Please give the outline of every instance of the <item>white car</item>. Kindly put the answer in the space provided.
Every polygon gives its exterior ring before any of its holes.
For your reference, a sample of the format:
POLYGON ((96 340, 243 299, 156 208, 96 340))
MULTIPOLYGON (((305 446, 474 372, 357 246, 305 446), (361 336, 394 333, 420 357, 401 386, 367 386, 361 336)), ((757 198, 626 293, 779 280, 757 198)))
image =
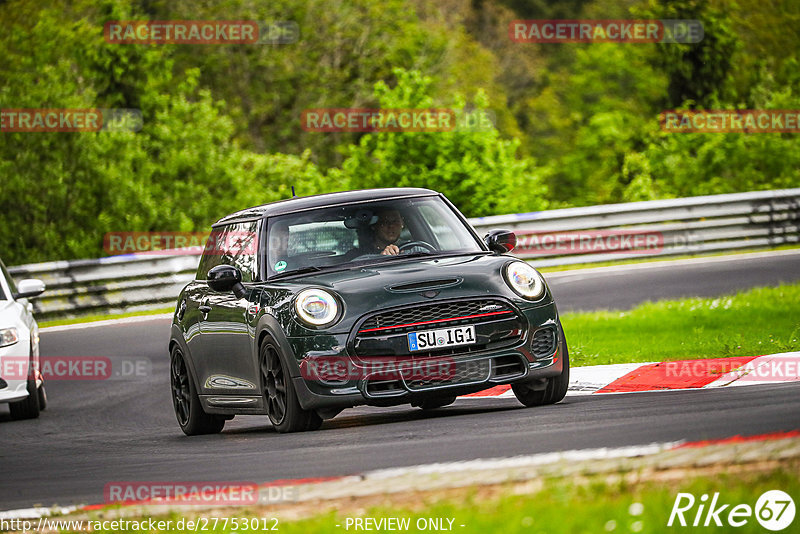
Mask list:
POLYGON ((42 294, 46 285, 39 279, 25 279, 16 284, 4 265, 0 260, 0 403, 8 403, 12 419, 29 419, 38 417, 40 411, 46 407, 46 395, 39 364, 39 339, 38 326, 32 314, 32 305, 27 299, 42 294))

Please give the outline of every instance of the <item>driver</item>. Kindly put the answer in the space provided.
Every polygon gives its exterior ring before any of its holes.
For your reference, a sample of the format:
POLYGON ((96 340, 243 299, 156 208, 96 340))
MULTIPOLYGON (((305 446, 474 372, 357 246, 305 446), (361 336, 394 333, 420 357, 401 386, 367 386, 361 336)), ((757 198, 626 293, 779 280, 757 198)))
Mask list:
POLYGON ((396 243, 399 238, 404 227, 404 221, 399 211, 395 209, 389 209, 378 212, 378 219, 376 223, 370 227, 372 234, 372 244, 369 252, 384 255, 399 255, 399 249, 396 243))

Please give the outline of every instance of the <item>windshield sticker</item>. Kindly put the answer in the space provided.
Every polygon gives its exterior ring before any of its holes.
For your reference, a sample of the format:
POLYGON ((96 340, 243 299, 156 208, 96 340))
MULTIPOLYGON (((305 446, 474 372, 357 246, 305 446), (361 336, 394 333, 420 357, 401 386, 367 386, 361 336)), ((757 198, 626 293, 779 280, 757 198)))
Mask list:
POLYGON ((275 264, 274 269, 275 271, 279 272, 287 268, 287 263, 284 261, 280 261, 275 264))

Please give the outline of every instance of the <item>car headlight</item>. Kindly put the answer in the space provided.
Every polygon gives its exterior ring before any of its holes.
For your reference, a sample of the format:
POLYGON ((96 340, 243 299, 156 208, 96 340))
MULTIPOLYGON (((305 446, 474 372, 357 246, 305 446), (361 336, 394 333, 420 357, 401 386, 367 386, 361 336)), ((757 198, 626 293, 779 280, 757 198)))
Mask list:
POLYGON ((328 325, 336 319, 338 312, 338 305, 335 297, 330 293, 321 289, 312 288, 301 291, 297 296, 295 303, 295 309, 301 320, 310 325, 316 327, 328 325))
POLYGON ((505 277, 508 284, 514 291, 524 298, 532 300, 537 300, 542 297, 545 291, 545 284, 543 278, 535 269, 525 262, 516 261, 508 264, 505 268, 505 277))
POLYGON ((19 339, 18 332, 16 328, 9 328, 5 329, 0 329, 0 347, 8 346, 17 343, 19 339))

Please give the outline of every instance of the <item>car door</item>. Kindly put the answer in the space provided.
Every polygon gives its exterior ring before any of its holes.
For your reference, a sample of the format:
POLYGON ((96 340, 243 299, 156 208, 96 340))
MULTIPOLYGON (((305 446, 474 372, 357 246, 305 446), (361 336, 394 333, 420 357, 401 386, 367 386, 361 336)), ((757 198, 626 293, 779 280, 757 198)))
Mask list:
MULTIPOLYGON (((183 337, 191 356, 193 366, 196 354, 198 356, 202 349, 200 325, 203 315, 199 308, 205 299, 208 292, 208 287, 198 273, 198 279, 192 282, 184 289, 178 304, 178 317, 182 330, 183 337)), ((201 259, 201 268, 205 267, 201 259)))
POLYGON ((198 308, 200 335, 199 348, 195 357, 195 367, 201 393, 210 394, 236 393, 243 394, 253 394, 258 390, 257 370, 252 357, 252 349, 255 333, 254 314, 251 309, 258 301, 258 292, 254 284, 257 280, 256 255, 256 222, 229 225, 212 234, 214 251, 205 250, 211 255, 218 255, 219 262, 209 261, 218 265, 225 264, 237 267, 241 271, 244 291, 236 294, 232 291, 220 292, 212 290, 204 280, 202 291, 198 292, 199 304, 198 308))

